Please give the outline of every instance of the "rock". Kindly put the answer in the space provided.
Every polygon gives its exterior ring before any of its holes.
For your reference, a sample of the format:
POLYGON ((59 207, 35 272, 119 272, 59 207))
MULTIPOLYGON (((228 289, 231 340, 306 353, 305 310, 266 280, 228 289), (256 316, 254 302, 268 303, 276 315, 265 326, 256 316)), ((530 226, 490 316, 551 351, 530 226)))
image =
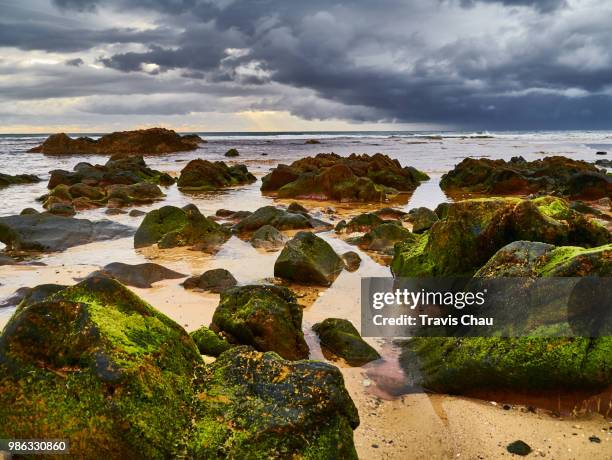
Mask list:
POLYGON ((600 166, 607 168, 612 168, 612 160, 606 159, 600 159, 595 161, 595 165, 600 166))
POLYGON ((252 246, 256 248, 261 248, 270 251, 276 250, 283 247, 288 240, 288 238, 281 232, 271 225, 264 225, 257 230, 252 236, 250 241, 252 246))
POLYGON ((77 219, 69 217, 57 216, 46 213, 41 213, 30 215, 19 215, 4 217, 0 217, 0 239, 7 247, 7 251, 62 251, 68 248, 93 242, 130 236, 134 233, 130 227, 105 220, 93 222, 85 219, 77 219))
POLYGON ((300 284, 330 286, 345 266, 343 261, 326 241, 310 232, 298 232, 285 246, 276 261, 274 267, 274 276, 296 282, 300 284))
POLYGON ((193 376, 202 363, 201 357, 192 340, 182 328, 147 304, 116 281, 106 278, 92 278, 57 293, 46 300, 28 306, 12 317, 0 338, 0 418, 3 422, 3 434, 18 438, 55 438, 60 433, 70 439, 70 454, 78 458, 174 458, 184 451, 195 414, 194 404, 197 392, 192 385, 193 376))
POLYGON ((400 219, 407 215, 407 213, 401 210, 389 207, 385 207, 374 211, 374 214, 382 218, 389 220, 395 220, 400 219))
POLYGON ((595 199, 612 195, 612 179, 602 172, 592 164, 559 156, 551 156, 531 162, 494 160, 484 158, 478 159, 466 158, 451 171, 443 176, 439 186, 446 192, 471 192, 498 195, 505 194, 522 194, 527 195, 535 192, 544 193, 558 193, 563 196, 575 198, 581 197, 595 199))
POLYGON ((309 351, 302 332, 302 308, 297 304, 294 293, 286 288, 275 286, 252 285, 231 288, 221 293, 220 302, 214 313, 211 328, 214 332, 222 332, 229 342, 252 346, 261 351, 274 351, 284 358, 293 360, 308 358, 309 351))
POLYGON ((314 139, 309 139, 304 142, 305 145, 315 145, 320 144, 322 143, 318 140, 314 139))
POLYGON ((107 265, 90 276, 109 276, 114 278, 126 285, 141 288, 151 288, 153 283, 168 279, 179 279, 188 276, 154 263, 145 263, 133 265, 118 262, 114 262, 107 265))
POLYGON ((408 215, 406 220, 412 224, 412 233, 422 233, 427 230, 431 228, 435 222, 439 221, 438 215, 433 211, 425 207, 418 207, 420 208, 415 208, 409 211, 408 215))
POLYGON ((306 214, 304 215, 309 215, 309 213, 307 209, 303 206, 296 202, 292 202, 287 208, 287 212, 306 214))
POLYGON ((413 168, 401 166, 399 162, 381 154, 370 156, 366 154, 343 157, 332 153, 330 154, 319 154, 315 157, 308 157, 296 161, 289 166, 279 165, 262 179, 261 190, 265 192, 275 192, 279 198, 298 198, 349 201, 376 202, 383 201, 401 191, 413 191, 424 180, 428 179, 427 175, 413 168))
POLYGON ((447 202, 443 202, 439 204, 438 204, 434 211, 437 216, 439 220, 447 218, 448 213, 449 208, 450 210, 451 204, 452 203, 447 202))
POLYGON ((243 219, 232 228, 239 233, 256 231, 265 225, 269 225, 279 230, 300 229, 320 227, 328 227, 330 224, 302 215, 304 214, 289 212, 273 206, 266 206, 260 208, 250 215, 243 219))
POLYGON ((17 263, 18 262, 14 259, 13 258, 1 255, 0 256, 0 266, 12 265, 16 265, 17 263))
POLYGON ((213 331, 207 327, 204 326, 189 334, 195 343, 200 353, 203 355, 218 357, 222 353, 233 347, 232 345, 213 331))
POLYGON ((593 435, 588 438, 590 442, 599 444, 600 442, 601 444, 601 439, 598 437, 594 435, 593 435))
POLYGON ((352 251, 348 251, 341 256, 346 268, 349 272, 353 272, 359 269, 361 262, 361 258, 356 252, 352 251))
POLYGON ((201 139, 193 135, 181 136, 174 131, 162 128, 152 128, 140 130, 117 132, 101 136, 97 141, 86 136, 73 139, 63 133, 51 135, 40 145, 29 151, 53 155, 84 154, 122 155, 126 156, 137 155, 156 155, 193 150, 197 149, 201 139))
POLYGON ((138 217, 146 215, 147 213, 143 211, 136 209, 132 209, 134 210, 129 211, 128 215, 131 217, 138 217))
POLYGON ((239 155, 239 153, 237 149, 233 148, 231 148, 223 155, 226 157, 238 157, 239 155))
POLYGON ((225 269, 219 268, 210 270, 209 270, 198 276, 193 276, 187 279, 183 284, 185 289, 199 289, 216 293, 220 293, 237 285, 237 281, 231 273, 225 269))
POLYGON ((182 208, 171 206, 166 206, 148 213, 140 225, 134 237, 134 247, 139 248, 157 244, 161 249, 183 246, 190 246, 194 249, 206 252, 214 252, 231 237, 229 230, 210 219, 202 215, 195 205, 190 204, 182 208))
POLYGON ((0 188, 6 187, 10 185, 14 185, 29 184, 37 183, 41 181, 41 179, 35 175, 27 174, 16 175, 12 175, 4 174, 0 173, 0 188))
POLYGON ((323 322, 315 324, 312 328, 317 334, 321 342, 322 349, 345 360, 350 366, 361 366, 367 363, 381 358, 377 351, 364 341, 355 327, 348 320, 335 318, 327 318, 323 322))
POLYGON ((603 151, 598 151, 597 150, 596 155, 607 155, 607 152, 603 151))
POLYGON ((57 284, 42 284, 31 288, 21 288, 18 292, 21 296, 21 298, 17 305, 19 310, 42 301, 67 288, 68 286, 57 284))
POLYGON ((65 216, 69 217, 74 216, 76 212, 73 206, 69 204, 59 203, 53 203, 48 207, 47 211, 52 214, 60 216, 65 216))
POLYGON ((222 458, 243 459, 254 457, 265 458, 339 459, 358 460, 352 437, 352 430, 360 424, 357 410, 344 386, 342 374, 336 367, 318 361, 286 361, 274 353, 259 353, 248 347, 236 347, 225 352, 213 363, 204 368, 201 390, 198 396, 201 422, 196 421, 194 438, 199 441, 188 457, 206 459, 222 458))
POLYGON ((513 454, 522 456, 526 456, 532 452, 531 447, 522 440, 518 440, 511 443, 507 445, 507 451, 513 454))
POLYGON ((609 231, 595 221, 569 208, 569 204, 565 199, 545 196, 534 200, 524 200, 517 198, 492 198, 460 201, 451 204, 446 218, 436 223, 429 231, 396 245, 394 257, 391 267, 395 276, 470 276, 488 260, 497 250, 514 241, 526 240, 558 245, 573 245, 587 247, 601 246, 612 241, 612 236, 609 231))
POLYGON ((405 242, 411 240, 415 240, 414 234, 399 224, 392 222, 390 223, 385 223, 377 226, 357 240, 358 244, 361 248, 373 251, 381 252, 389 254, 393 254, 395 244, 399 242, 405 242))
POLYGON ((21 211, 20 215, 29 215, 38 214, 39 212, 39 211, 33 208, 25 208, 21 211))
POLYGON ((245 165, 239 165, 229 166, 223 162, 212 162, 200 159, 196 159, 189 162, 181 172, 178 182, 178 187, 183 191, 208 191, 226 187, 248 184, 256 181, 256 178, 250 173, 245 165))
POLYGON ((374 213, 363 213, 354 217, 347 223, 343 220, 337 224, 335 229, 336 233, 342 233, 367 232, 380 225, 387 222, 374 213))

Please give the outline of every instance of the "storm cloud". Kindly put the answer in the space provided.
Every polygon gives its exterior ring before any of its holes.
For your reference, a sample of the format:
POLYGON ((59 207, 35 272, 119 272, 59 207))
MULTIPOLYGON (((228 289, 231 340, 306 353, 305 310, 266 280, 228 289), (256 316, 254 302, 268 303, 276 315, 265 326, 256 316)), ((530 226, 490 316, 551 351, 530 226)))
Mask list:
POLYGON ((307 2, 222 0, 25 0, 20 8, 8 8, 0 22, 0 46, 36 53, 59 54, 66 65, 51 69, 34 65, 28 71, 0 60, 0 72, 31 75, 25 89, 16 84, 0 86, 6 99, 81 97, 108 95, 121 97, 116 101, 84 100, 75 105, 77 110, 106 117, 115 114, 176 113, 246 111, 287 111, 306 120, 338 119, 356 123, 371 122, 426 124, 469 129, 558 129, 607 128, 612 121, 612 6, 607 0, 394 0, 337 2, 321 0, 307 2))

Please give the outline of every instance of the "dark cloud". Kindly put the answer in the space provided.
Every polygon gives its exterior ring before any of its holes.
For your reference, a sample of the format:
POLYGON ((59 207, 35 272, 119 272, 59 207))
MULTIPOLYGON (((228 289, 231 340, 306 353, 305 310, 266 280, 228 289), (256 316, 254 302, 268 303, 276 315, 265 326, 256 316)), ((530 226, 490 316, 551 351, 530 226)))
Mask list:
MULTIPOLYGON (((357 121, 393 121, 438 123, 482 128, 559 128, 608 127, 612 121, 610 88, 612 84, 611 13, 604 0, 597 7, 596 0, 578 0, 569 7, 566 0, 378 0, 289 2, 281 0, 52 0, 61 12, 75 11, 102 19, 106 8, 137 18, 143 11, 152 16, 155 27, 146 30, 66 24, 42 16, 29 21, 11 14, 0 20, 0 44, 25 49, 69 52, 87 50, 101 44, 143 44, 139 49, 114 47, 97 59, 108 70, 86 75, 77 90, 118 94, 105 80, 125 79, 118 87, 127 94, 159 91, 225 93, 243 98, 244 108, 287 110, 306 119, 342 118, 357 121), (248 96, 261 96, 256 104, 248 96)), ((148 105, 141 101, 139 107, 96 104, 89 111, 131 113, 165 110, 175 113, 193 109, 192 105, 165 101, 148 105)), ((34 87, 34 94, 48 92, 49 88, 34 87)), ((72 91, 56 88, 57 94, 72 91)))
POLYGON ((79 58, 73 58, 75 59, 70 59, 65 61, 65 64, 69 66, 78 67, 84 64, 84 63, 83 59, 79 58))

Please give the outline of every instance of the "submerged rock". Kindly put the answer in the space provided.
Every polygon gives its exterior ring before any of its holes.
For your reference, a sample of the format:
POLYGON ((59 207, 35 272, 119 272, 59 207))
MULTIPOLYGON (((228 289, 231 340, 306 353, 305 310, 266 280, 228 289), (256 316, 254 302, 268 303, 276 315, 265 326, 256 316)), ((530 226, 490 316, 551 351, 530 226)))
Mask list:
POLYGON ((524 200, 517 198, 494 198, 459 201, 451 204, 446 218, 436 222, 428 232, 397 244, 391 268, 395 276, 440 276, 471 275, 489 259, 496 251, 512 241, 528 240, 558 245, 574 245, 588 247, 603 245, 612 241, 612 236, 608 230, 588 217, 570 209, 568 201, 553 197, 542 197, 534 200, 524 200))
POLYGON ((589 198, 594 199, 612 195, 612 179, 593 165, 587 162, 559 156, 552 156, 530 162, 513 159, 509 161, 499 160, 466 158, 451 171, 442 177, 440 186, 444 191, 451 192, 455 191, 491 194, 528 194, 536 192, 545 193, 559 193, 564 196, 589 198))
POLYGON ((287 243, 274 264, 274 276, 296 282, 300 284, 330 286, 343 269, 344 265, 343 261, 326 241, 310 232, 299 232, 287 243))
POLYGON ((19 215, 4 217, 0 217, 0 241, 7 246, 7 251, 62 251, 68 248, 93 242, 131 236, 134 231, 130 227, 106 220, 92 222, 90 220, 59 216, 46 213, 19 215))
POLYGON ((58 292, 48 299, 23 308, 12 317, 0 338, 0 417, 3 421, 0 434, 12 438, 56 438, 60 436, 71 439, 71 455, 81 458, 175 458, 184 447, 186 436, 190 431, 195 393, 192 384, 196 368, 202 365, 201 357, 192 340, 182 328, 144 302, 116 281, 106 278, 90 278, 74 286, 58 292))
POLYGON ((250 173, 245 165, 239 165, 229 166, 222 161, 212 162, 200 159, 196 159, 189 162, 181 172, 178 182, 179 189, 186 191, 210 191, 226 187, 248 184, 256 181, 256 178, 250 173))
POLYGON ((15 175, 11 175, 0 173, 0 188, 6 187, 10 185, 16 185, 37 183, 41 181, 41 179, 35 175, 27 174, 15 175))
POLYGON ((198 276, 193 276, 187 279, 183 284, 185 289, 199 289, 216 293, 220 293, 237 285, 237 281, 233 275, 226 269, 219 268, 215 269, 209 270, 198 276))
POLYGON ((272 206, 265 206, 257 210, 237 223, 233 228, 238 233, 255 231, 266 225, 272 226, 278 230, 300 229, 320 227, 330 227, 328 223, 318 220, 300 213, 289 212, 283 209, 272 206))
POLYGON ((204 459, 229 458, 237 459, 256 458, 337 459, 358 460, 352 437, 352 430, 359 425, 358 413, 344 385, 342 374, 337 368, 325 363, 313 361, 285 361, 275 353, 259 353, 248 347, 237 347, 222 353, 215 362, 205 367, 201 379, 197 420, 195 424, 194 445, 191 457, 204 459))
POLYGON ((412 233, 422 233, 432 227, 434 223, 438 221, 439 219, 438 215, 433 211, 425 207, 413 208, 415 209, 410 210, 405 220, 412 224, 412 233))
POLYGON ((361 366, 367 363, 381 358, 377 351, 361 338, 359 333, 352 323, 345 319, 331 318, 327 318, 323 322, 314 324, 312 328, 317 334, 321 342, 322 349, 345 360, 350 366, 361 366))
POLYGON ((279 198, 305 198, 344 201, 380 202, 401 191, 413 191, 423 181, 428 179, 427 175, 413 168, 401 166, 399 162, 379 153, 371 156, 366 154, 360 155, 353 154, 348 157, 342 157, 338 155, 321 153, 314 157, 308 157, 296 161, 289 166, 280 165, 262 179, 262 192, 276 192, 279 198))
POLYGON ((281 232, 271 225, 264 225, 254 232, 250 241, 252 246, 256 248, 261 248, 270 251, 272 251, 283 247, 288 240, 288 238, 281 232))
POLYGON ((168 279, 179 279, 188 276, 154 263, 145 263, 133 265, 118 262, 114 262, 107 265, 100 270, 94 273, 93 276, 110 276, 116 279, 126 285, 141 288, 151 288, 153 283, 168 279))
POLYGON ((239 153, 237 149, 233 148, 231 148, 223 155, 226 157, 238 157, 239 155, 239 153))
POLYGON ((195 205, 190 204, 182 208, 167 206, 149 212, 143 220, 134 237, 134 247, 139 248, 157 244, 159 248, 169 248, 183 246, 190 246, 194 249, 206 252, 214 252, 231 237, 229 230, 210 219, 202 215, 195 205))
POLYGON ((53 155, 82 154, 82 153, 112 155, 118 154, 127 156, 132 155, 156 155, 177 152, 194 150, 198 148, 198 143, 202 141, 198 136, 191 135, 181 136, 174 131, 162 128, 152 128, 140 130, 117 132, 101 136, 98 140, 87 137, 81 137, 73 139, 63 133, 51 135, 40 145, 29 151, 53 155))
POLYGON ((230 342, 246 345, 250 345, 261 351, 274 351, 284 358, 293 360, 308 358, 309 351, 302 332, 302 308, 297 304, 294 293, 286 288, 275 286, 253 285, 231 288, 221 293, 220 303, 214 313, 211 328, 214 332, 222 332, 230 342))
POLYGON ((233 347, 232 345, 209 328, 204 326, 189 334, 195 343, 200 353, 203 355, 218 357, 222 353, 233 347))

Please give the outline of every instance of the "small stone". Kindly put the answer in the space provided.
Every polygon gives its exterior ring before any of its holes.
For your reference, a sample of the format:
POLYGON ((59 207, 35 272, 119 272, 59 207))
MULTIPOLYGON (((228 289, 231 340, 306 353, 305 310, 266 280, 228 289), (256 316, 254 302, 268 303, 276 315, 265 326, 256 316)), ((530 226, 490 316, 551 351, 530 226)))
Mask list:
POLYGON ((379 448, 379 445, 377 444, 372 444, 372 447, 375 448, 379 448))
POLYGON ((589 437, 589 441, 591 441, 593 443, 601 443, 601 439, 598 437, 593 435, 589 437))
POLYGON ((507 445, 507 451, 511 453, 516 455, 525 456, 532 452, 531 448, 528 444, 521 440, 517 440, 507 445))
POLYGON ((502 406, 504 410, 509 410, 513 407, 512 406, 508 404, 505 404, 502 406))

